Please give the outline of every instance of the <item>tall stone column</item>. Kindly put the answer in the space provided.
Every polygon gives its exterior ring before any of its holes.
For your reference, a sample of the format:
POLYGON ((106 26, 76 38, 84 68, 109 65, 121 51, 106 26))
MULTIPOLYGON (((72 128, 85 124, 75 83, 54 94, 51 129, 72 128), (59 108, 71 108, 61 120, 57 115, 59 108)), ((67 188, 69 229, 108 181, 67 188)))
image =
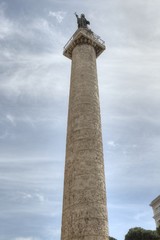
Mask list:
POLYGON ((108 240, 108 226, 106 206, 106 195, 104 169, 102 138, 100 112, 99 97, 97 77, 96 59, 105 48, 104 43, 90 30, 84 28, 80 28, 75 33, 67 44, 64 49, 64 55, 72 60, 70 89, 67 136, 66 155, 65 168, 64 187, 61 240, 108 240))

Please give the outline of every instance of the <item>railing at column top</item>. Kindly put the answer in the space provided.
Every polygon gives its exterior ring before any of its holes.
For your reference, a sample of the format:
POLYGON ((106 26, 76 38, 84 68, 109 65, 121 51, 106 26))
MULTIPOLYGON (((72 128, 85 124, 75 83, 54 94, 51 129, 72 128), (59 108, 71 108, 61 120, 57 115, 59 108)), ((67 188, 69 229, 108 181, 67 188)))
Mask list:
MULTIPOLYGON (((85 29, 85 33, 83 32, 84 35, 86 35, 86 37, 88 37, 96 41, 100 44, 103 45, 103 48, 105 44, 105 40, 104 42, 100 37, 101 36, 99 36, 94 33, 89 29, 85 29)), ((78 32, 81 33, 81 29, 78 29, 69 40, 64 47, 64 50, 67 48, 74 38, 78 32)))

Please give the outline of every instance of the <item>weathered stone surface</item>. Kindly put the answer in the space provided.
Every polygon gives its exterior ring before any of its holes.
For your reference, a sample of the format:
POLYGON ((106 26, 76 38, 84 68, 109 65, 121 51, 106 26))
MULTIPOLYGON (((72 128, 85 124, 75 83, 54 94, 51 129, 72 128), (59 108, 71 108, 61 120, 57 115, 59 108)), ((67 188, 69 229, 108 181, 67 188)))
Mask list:
POLYGON ((63 51, 64 56, 68 57, 68 58, 72 59, 72 53, 75 46, 79 44, 87 44, 91 45, 94 48, 96 55, 97 58, 105 49, 104 41, 98 36, 94 34, 91 30, 82 28, 81 28, 77 30, 72 37, 67 43, 64 48, 64 53, 63 51))
POLYGON ((76 42, 72 50, 72 64, 70 90, 67 137, 66 154, 65 171, 63 209, 62 226, 62 233, 61 240, 107 240, 108 236, 108 227, 106 205, 106 195, 104 171, 103 152, 101 128, 100 110, 96 64, 96 54, 94 46, 83 39, 83 43, 76 42))

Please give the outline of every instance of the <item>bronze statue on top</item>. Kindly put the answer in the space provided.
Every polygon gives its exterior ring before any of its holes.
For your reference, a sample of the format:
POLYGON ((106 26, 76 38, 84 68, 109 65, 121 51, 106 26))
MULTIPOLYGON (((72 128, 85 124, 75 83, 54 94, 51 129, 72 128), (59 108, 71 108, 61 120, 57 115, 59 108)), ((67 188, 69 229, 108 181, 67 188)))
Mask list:
POLYGON ((87 28, 89 27, 86 25, 90 25, 90 22, 86 19, 84 14, 81 14, 80 18, 75 12, 75 15, 77 19, 78 28, 87 28))

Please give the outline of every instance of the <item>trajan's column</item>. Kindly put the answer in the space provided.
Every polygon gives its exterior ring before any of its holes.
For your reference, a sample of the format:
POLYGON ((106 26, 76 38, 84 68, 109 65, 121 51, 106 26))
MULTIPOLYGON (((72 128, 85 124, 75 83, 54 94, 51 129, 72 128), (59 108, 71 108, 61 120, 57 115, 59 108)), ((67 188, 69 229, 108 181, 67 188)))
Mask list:
POLYGON ((103 150, 102 141, 100 110, 97 76, 96 59, 105 49, 104 42, 87 27, 89 23, 82 13, 80 18, 76 13, 78 28, 64 48, 64 56, 65 56, 72 60, 71 75, 70 90, 67 134, 66 157, 65 166, 64 189, 63 203, 62 224, 61 240, 108 240, 108 225, 106 203, 106 194, 104 170, 103 150))

